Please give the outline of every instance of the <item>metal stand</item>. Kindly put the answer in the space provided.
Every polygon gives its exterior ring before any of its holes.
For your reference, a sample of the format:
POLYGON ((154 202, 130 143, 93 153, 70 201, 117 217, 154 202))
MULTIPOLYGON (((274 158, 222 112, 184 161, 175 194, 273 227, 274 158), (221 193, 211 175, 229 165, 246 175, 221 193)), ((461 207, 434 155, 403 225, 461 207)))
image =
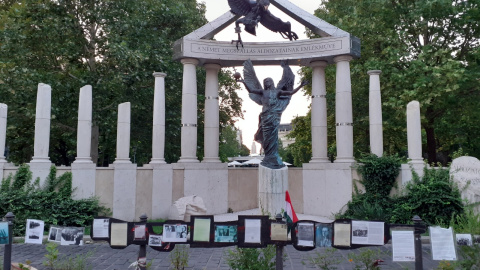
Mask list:
POLYGON ((423 260, 422 249, 421 234, 425 232, 425 227, 422 223, 422 219, 417 215, 415 215, 412 219, 414 223, 414 236, 415 256, 415 270, 423 270, 423 260))
MULTIPOLYGON (((283 252, 284 244, 277 243, 276 246, 276 270, 283 270, 283 252)), ((281 214, 277 214, 276 217, 276 221, 278 222, 282 222, 282 216, 281 214)))
POLYGON ((8 221, 8 235, 9 241, 8 239, 8 244, 5 245, 4 252, 4 258, 3 269, 6 270, 11 270, 11 257, 12 253, 13 233, 13 224, 15 217, 15 216, 12 212, 8 212, 5 216, 5 220, 8 221))
MULTIPOLYGON (((146 245, 142 244, 141 246, 140 244, 139 252, 137 260, 137 268, 135 269, 146 270, 146 245)), ((144 215, 140 216, 140 223, 145 223, 146 225, 148 218, 146 214, 142 214, 144 215)))

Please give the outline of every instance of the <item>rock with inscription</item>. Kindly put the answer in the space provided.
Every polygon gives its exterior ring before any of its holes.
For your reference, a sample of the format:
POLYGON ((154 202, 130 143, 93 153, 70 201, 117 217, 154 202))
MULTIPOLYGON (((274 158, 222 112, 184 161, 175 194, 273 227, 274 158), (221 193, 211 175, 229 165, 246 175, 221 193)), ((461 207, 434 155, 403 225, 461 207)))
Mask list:
MULTIPOLYGON (((476 158, 467 156, 463 156, 453 160, 452 165, 451 163, 450 173, 453 179, 453 181, 457 183, 462 193, 462 198, 467 199, 469 203, 476 203, 480 202, 480 161, 476 158)), ((480 207, 477 205, 476 210, 477 214, 480 210, 480 207)))

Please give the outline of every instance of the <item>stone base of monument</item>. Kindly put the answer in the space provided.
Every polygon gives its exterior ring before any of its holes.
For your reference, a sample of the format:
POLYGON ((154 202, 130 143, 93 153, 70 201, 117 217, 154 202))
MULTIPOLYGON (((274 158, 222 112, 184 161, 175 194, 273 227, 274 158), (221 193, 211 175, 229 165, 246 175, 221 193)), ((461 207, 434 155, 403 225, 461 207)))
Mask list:
POLYGON ((137 164, 119 163, 114 163, 109 166, 114 167, 113 195, 113 217, 119 219, 127 221, 132 221, 137 218, 135 204, 136 204, 137 176, 137 164))
POLYGON ((43 186, 49 173, 50 173, 50 168, 53 164, 47 159, 45 160, 33 160, 29 163, 28 164, 32 173, 32 179, 33 181, 38 178, 40 179, 40 186, 43 186))
POLYGON ((74 162, 71 164, 72 178, 72 185, 75 190, 72 196, 75 199, 84 199, 89 198, 95 196, 96 164, 90 161, 90 163, 84 163, 74 162))
POLYGON ((285 209, 285 193, 288 188, 288 169, 286 166, 280 169, 272 169, 259 165, 258 176, 258 193, 259 207, 264 214, 268 214, 275 218, 275 214, 281 213, 282 209, 285 209))

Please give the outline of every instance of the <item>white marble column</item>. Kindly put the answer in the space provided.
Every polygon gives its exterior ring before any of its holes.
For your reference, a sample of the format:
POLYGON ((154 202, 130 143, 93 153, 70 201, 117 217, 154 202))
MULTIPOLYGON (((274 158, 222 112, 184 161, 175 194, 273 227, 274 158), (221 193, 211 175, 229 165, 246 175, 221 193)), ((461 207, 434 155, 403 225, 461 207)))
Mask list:
POLYGON ((423 164, 422 151, 421 123, 420 112, 420 105, 418 101, 413 101, 407 104, 407 129, 408 151, 408 156, 411 161, 411 163, 415 164, 423 164))
POLYGON ((221 66, 217 64, 205 64, 204 66, 206 70, 205 113, 204 149, 204 157, 203 162, 220 162, 219 155, 219 101, 218 92, 219 88, 218 75, 221 66))
MULTIPOLYGON (((4 155, 5 151, 6 142, 7 114, 8 107, 6 104, 0 103, 0 163, 6 163, 6 159, 4 155)), ((0 178, 3 177, 3 173, 2 175, 1 173, 0 178)))
POLYGON ((86 85, 80 89, 79 99, 78 116, 77 139, 77 155, 74 163, 92 163, 90 152, 91 150, 92 121, 92 85, 86 85))
POLYGON ((198 60, 190 58, 181 59, 183 66, 183 76, 182 99, 182 117, 181 140, 181 155, 179 163, 194 163, 199 162, 196 155, 197 147, 197 89, 196 66, 199 62, 198 60))
POLYGON ((80 89, 79 100, 78 115, 77 138, 77 155, 75 161, 71 164, 72 174, 72 185, 75 190, 72 196, 75 199, 83 199, 95 196, 96 170, 96 164, 93 163, 91 157, 92 118, 92 86, 86 85, 80 89))
POLYGON ((328 158, 327 124, 327 114, 326 91, 325 66, 326 68, 328 62, 322 61, 316 61, 309 64, 313 68, 312 77, 312 97, 311 120, 312 144, 312 158, 310 163, 321 162, 329 162, 328 158))
POLYGON ((381 74, 381 70, 371 70, 366 73, 370 75, 369 82, 369 113, 370 135, 370 145, 371 153, 376 155, 379 157, 383 156, 383 134, 382 111, 382 107, 380 85, 380 79, 379 75, 381 74))
POLYGON ((119 104, 118 109, 117 137, 116 148, 116 158, 114 163, 131 163, 129 156, 130 144, 130 125, 131 117, 130 113, 131 105, 129 101, 125 103, 119 104))
POLYGON ((337 66, 336 71, 336 132, 337 158, 335 162, 354 162, 353 153, 353 123, 352 102, 351 83, 350 68, 349 63, 353 58, 347 55, 341 55, 343 56, 338 56, 333 59, 337 66))
POLYGON ((152 158, 150 164, 165 164, 164 154, 165 144, 165 91, 165 80, 166 74, 159 72, 154 72, 153 75, 155 77, 153 118, 153 125, 152 148, 152 158))
POLYGON ((34 155, 31 163, 50 163, 49 156, 48 157, 49 151, 50 127, 51 111, 51 89, 50 85, 40 83, 38 86, 37 96, 36 111, 35 127, 34 150, 34 155))

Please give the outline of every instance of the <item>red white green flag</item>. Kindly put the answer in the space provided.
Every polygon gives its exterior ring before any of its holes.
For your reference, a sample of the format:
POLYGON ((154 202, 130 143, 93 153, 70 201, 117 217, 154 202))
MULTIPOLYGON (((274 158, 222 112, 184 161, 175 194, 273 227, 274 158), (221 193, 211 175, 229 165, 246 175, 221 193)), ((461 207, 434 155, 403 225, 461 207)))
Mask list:
POLYGON ((286 203, 285 214, 285 218, 286 218, 288 223, 296 223, 298 220, 297 216, 293 208, 289 194, 288 190, 287 192, 286 190, 285 199, 286 203))

